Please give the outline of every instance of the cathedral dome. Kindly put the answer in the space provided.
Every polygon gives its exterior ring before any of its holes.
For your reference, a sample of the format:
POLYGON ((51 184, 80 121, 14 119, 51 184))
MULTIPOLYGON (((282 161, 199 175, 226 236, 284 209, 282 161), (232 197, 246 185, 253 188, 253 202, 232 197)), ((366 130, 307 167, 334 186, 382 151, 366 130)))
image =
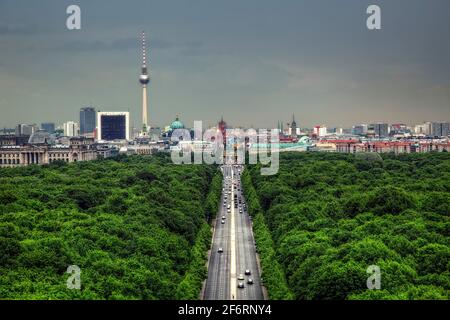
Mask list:
POLYGON ((180 121, 178 115, 175 120, 175 121, 172 122, 170 126, 171 130, 179 129, 183 129, 185 128, 184 124, 180 121))

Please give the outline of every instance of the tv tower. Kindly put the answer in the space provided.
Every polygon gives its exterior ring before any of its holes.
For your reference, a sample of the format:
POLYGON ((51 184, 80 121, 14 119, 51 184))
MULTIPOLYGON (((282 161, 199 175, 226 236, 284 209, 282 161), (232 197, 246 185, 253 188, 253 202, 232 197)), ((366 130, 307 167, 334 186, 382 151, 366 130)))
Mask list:
POLYGON ((146 38, 144 30, 142 33, 142 62, 141 73, 139 79, 142 86, 142 135, 147 135, 149 127, 148 125, 147 112, 148 107, 147 104, 147 85, 150 81, 150 77, 147 70, 146 44, 146 38))

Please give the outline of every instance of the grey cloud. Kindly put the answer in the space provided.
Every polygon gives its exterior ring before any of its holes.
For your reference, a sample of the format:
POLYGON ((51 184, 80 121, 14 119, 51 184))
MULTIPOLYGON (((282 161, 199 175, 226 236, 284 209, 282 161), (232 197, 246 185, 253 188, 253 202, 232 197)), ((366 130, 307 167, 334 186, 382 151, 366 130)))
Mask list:
MULTIPOLYGON (((113 42, 111 44, 109 48, 108 47, 105 49, 116 49, 121 50, 134 49, 140 46, 140 39, 138 38, 126 38, 124 39, 120 39, 113 42)), ((160 39, 150 39, 150 41, 148 41, 148 46, 150 50, 153 49, 167 49, 173 47, 173 43, 160 39)))
POLYGON ((188 41, 183 43, 180 47, 180 49, 179 54, 183 56, 197 56, 205 54, 209 54, 204 50, 204 43, 200 41, 188 41))
MULTIPOLYGON (((112 41, 102 41, 98 40, 94 41, 83 41, 81 40, 66 42, 60 45, 56 49, 68 51, 103 51, 120 50, 118 51, 127 50, 135 50, 140 47, 140 39, 134 37, 132 38, 124 38, 112 41)), ((175 47, 188 48, 196 48, 200 47, 203 43, 197 42, 184 43, 179 45, 172 42, 167 41, 162 39, 151 39, 148 42, 148 50, 163 50, 170 49, 175 47)))
POLYGON ((0 35, 33 35, 39 33, 39 29, 34 25, 9 25, 1 24, 0 27, 0 35))
POLYGON ((229 119, 234 112, 240 116, 229 120, 261 126, 273 125, 277 118, 289 119, 294 111, 303 125, 320 123, 350 125, 354 122, 379 119, 394 112, 404 122, 418 122, 431 118, 448 120, 449 92, 450 42, 446 41, 450 28, 450 0, 416 0, 378 1, 382 7, 382 33, 365 30, 366 6, 372 1, 350 0, 342 1, 330 0, 274 1, 269 0, 173 1, 115 0, 102 1, 82 0, 72 1, 50 0, 31 1, 21 0, 0 0, 0 99, 0 126, 29 121, 62 121, 77 117, 78 107, 87 99, 102 105, 135 107, 132 115, 138 124, 140 99, 136 77, 139 58, 139 32, 147 29, 153 77, 150 112, 152 121, 160 125, 172 119, 174 113, 188 110, 212 123, 223 113, 229 119), (81 3, 82 11, 82 31, 70 32, 65 29, 65 7, 70 3, 81 3), (61 70, 68 60, 75 73, 71 76, 61 70), (77 81, 83 75, 85 81, 77 81), (29 110, 40 110, 33 114, 29 110), (83 94, 73 94, 74 90, 83 94))
POLYGON ((184 43, 184 46, 188 48, 193 49, 200 48, 204 46, 204 43, 200 41, 188 41, 184 43))

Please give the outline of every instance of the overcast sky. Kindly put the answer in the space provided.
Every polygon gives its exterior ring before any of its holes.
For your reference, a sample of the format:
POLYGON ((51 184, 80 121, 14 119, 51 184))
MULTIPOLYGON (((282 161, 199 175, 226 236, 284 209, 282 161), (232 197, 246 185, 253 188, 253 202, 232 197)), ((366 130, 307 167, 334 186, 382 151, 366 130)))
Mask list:
POLYGON ((46 0, 33 1, 17 0, 0 0, 0 127, 12 127, 18 123, 29 123, 78 121, 79 108, 91 105, 102 111, 130 111, 133 124, 140 127, 141 92, 138 77, 140 69, 140 31, 147 30, 150 47, 150 69, 152 80, 149 91, 149 120, 152 125, 168 125, 178 113, 187 126, 192 126, 193 120, 203 120, 206 125, 215 124, 222 115, 229 124, 271 128, 276 127, 278 120, 288 122, 294 112, 301 128, 321 124, 349 127, 353 124, 377 121, 415 123, 427 120, 450 120, 450 0, 326 0, 171 0, 149 1, 88 0, 84 1, 46 0), (82 31, 66 30, 66 7, 71 4, 79 4, 82 11, 82 31), (366 26, 368 4, 379 4, 382 10, 382 31, 369 31, 366 26))

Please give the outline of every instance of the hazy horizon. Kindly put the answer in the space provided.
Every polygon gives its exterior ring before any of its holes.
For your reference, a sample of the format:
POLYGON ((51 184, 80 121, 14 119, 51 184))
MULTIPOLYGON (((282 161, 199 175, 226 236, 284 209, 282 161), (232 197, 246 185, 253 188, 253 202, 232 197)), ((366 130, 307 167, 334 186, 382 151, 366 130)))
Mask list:
POLYGON ((91 105, 101 111, 130 111, 132 126, 140 127, 141 89, 138 79, 140 68, 140 32, 145 29, 150 49, 149 123, 162 127, 171 123, 177 114, 187 126, 192 126, 194 120, 202 120, 205 125, 214 125, 222 116, 231 125, 276 128, 278 121, 290 122, 293 112, 300 128, 323 124, 332 127, 350 127, 354 124, 376 122, 416 124, 425 121, 450 121, 450 18, 450 0, 368 1, 364 0, 332 1, 328 0, 280 1, 251 0, 245 1, 170 0, 166 1, 77 1, 43 0, 38 3, 20 0, 0 0, 0 128, 26 123, 79 121, 79 108, 91 105), (80 5, 82 12, 82 30, 69 32, 66 27, 66 7, 71 4, 80 5), (369 31, 366 27, 366 9, 369 4, 378 4, 382 11, 382 31, 369 31))

